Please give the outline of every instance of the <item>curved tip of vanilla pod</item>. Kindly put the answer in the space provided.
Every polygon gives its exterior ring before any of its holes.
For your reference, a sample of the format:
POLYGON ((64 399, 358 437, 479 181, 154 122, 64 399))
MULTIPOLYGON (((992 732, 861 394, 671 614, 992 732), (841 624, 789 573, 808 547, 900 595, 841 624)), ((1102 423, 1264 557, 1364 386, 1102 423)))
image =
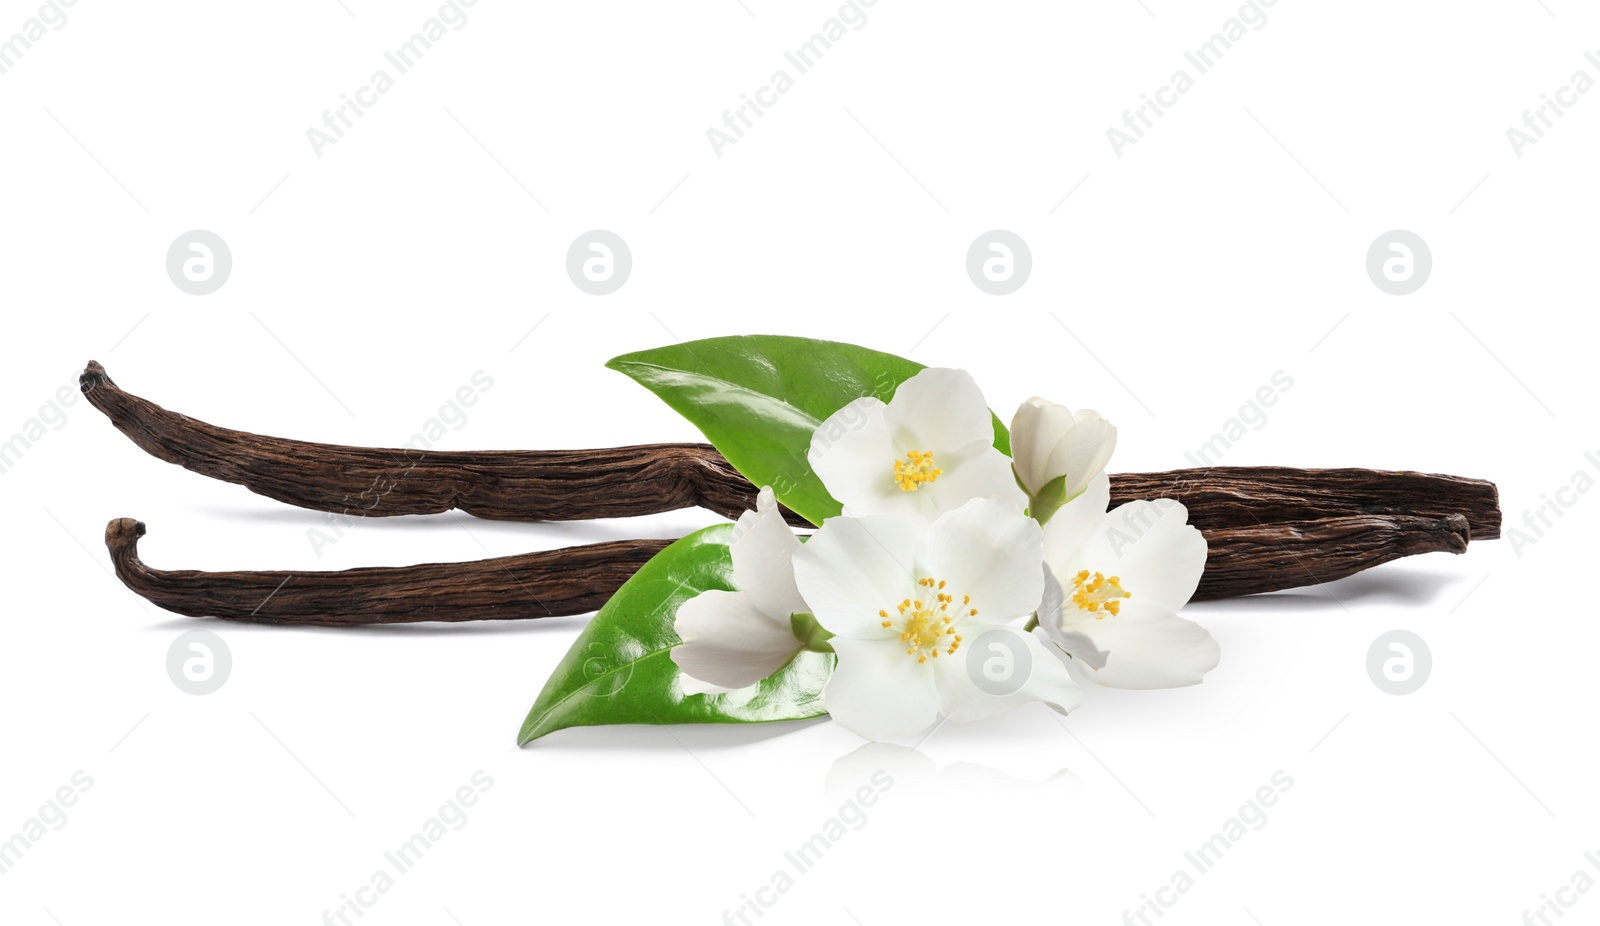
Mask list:
POLYGON ((1470 523, 1463 514, 1451 514, 1439 520, 1436 531, 1440 539, 1439 550, 1456 554, 1465 553, 1469 546, 1472 530, 1470 523))
POLYGON ((110 381, 105 368, 97 361, 91 359, 87 362, 84 372, 79 376, 80 389, 83 393, 87 394, 101 384, 110 381))
POLYGON ((145 523, 129 518, 118 518, 109 522, 105 532, 105 543, 116 560, 128 554, 136 555, 137 540, 147 532, 145 523))

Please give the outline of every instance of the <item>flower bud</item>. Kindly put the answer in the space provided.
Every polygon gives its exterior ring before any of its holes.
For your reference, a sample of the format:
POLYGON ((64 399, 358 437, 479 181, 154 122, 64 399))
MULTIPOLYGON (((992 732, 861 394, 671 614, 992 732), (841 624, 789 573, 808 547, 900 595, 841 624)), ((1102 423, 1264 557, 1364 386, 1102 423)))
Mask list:
POLYGON ((1035 397, 1020 405, 1011 425, 1011 440, 1014 470, 1018 483, 1030 497, 1030 513, 1042 524, 1063 505, 1083 492, 1093 478, 1103 472, 1116 445, 1116 428, 1095 411, 1085 409, 1074 413, 1064 406, 1035 397))

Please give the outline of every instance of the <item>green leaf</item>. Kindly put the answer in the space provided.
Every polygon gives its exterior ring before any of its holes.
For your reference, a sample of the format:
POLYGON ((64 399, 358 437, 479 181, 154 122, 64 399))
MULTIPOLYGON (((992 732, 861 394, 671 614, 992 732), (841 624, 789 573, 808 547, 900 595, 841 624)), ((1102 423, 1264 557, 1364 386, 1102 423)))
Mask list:
POLYGON ((712 526, 678 540, 656 555, 619 589, 582 632, 540 693, 521 729, 518 742, 523 745, 557 730, 578 726, 633 723, 754 723, 806 719, 824 714, 822 691, 832 672, 835 656, 802 651, 789 665, 753 688, 716 695, 684 695, 669 650, 682 642, 672 629, 677 609, 685 601, 706 590, 732 590, 733 580, 729 546, 732 524, 712 526))
MULTIPOLYGON (((815 525, 842 510, 809 467, 807 457, 813 433, 824 420, 859 397, 870 396, 889 402, 897 386, 925 367, 913 361, 850 344, 783 336, 754 335, 707 339, 622 355, 606 364, 639 382, 696 425, 738 471, 759 486, 771 485, 780 501, 815 525)), ((994 419, 995 446, 1009 456, 1009 434, 998 418, 994 419)))

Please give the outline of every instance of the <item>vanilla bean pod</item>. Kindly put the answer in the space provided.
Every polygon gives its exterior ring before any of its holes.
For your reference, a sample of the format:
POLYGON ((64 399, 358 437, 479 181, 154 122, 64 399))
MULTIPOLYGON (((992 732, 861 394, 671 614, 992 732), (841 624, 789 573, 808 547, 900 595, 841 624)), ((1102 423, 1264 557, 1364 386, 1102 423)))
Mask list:
MULTIPOLYGON (((127 518, 111 521, 105 537, 118 578, 132 591, 172 612, 245 621, 343 626, 426 621, 513 620, 586 613, 602 606, 623 582, 670 541, 628 540, 460 563, 353 569, 335 572, 275 571, 233 572, 168 571, 149 568, 138 558, 137 541, 145 532, 144 524, 127 518)), ((1263 526, 1205 530, 1210 554, 1194 600, 1220 599, 1328 582, 1401 557, 1428 552, 1464 553, 1469 541, 1469 525, 1460 514, 1440 519, 1408 516, 1360 515, 1263 526)))
POLYGON ((457 508, 483 519, 526 521, 626 517, 700 506, 732 519, 754 506, 756 490, 707 444, 665 444, 586 450, 451 452, 351 447, 270 437, 215 426, 172 411, 119 389, 99 363, 91 361, 79 381, 88 400, 141 449, 160 459, 298 507, 369 517, 442 513, 457 508))
POLYGON ((366 567, 333 572, 299 571, 212 572, 150 569, 138 557, 137 540, 147 532, 144 523, 122 517, 107 524, 105 539, 118 578, 131 590, 164 609, 189 616, 207 616, 254 622, 346 626, 431 621, 450 622, 522 619, 582 614, 598 610, 629 577, 671 541, 632 539, 476 561, 394 567, 366 567))
POLYGON ((1208 540, 1207 565, 1192 600, 1223 599, 1330 582, 1402 557, 1431 552, 1465 553, 1472 533, 1466 517, 1453 514, 1440 518, 1397 515, 1358 515, 1202 531, 1208 540))
POLYGON ((1186 505, 1190 522, 1199 527, 1244 527, 1361 515, 1387 515, 1444 519, 1457 514, 1466 518, 1473 540, 1498 539, 1502 523, 1497 490, 1492 482, 1455 476, 1352 468, 1305 469, 1257 466, 1200 468, 1150 473, 1119 474, 1111 477, 1112 505, 1140 499, 1172 498, 1186 505))
MULTIPOLYGON (((656 444, 598 450, 445 452, 349 447, 275 438, 217 427, 163 408, 119 389, 100 364, 91 361, 80 380, 89 401, 140 447, 158 458, 299 507, 368 517, 436 513, 458 508, 482 518, 530 521, 632 516, 699 505, 731 519, 753 506, 756 489, 711 447, 703 444, 656 444)), ((1496 487, 1487 481, 1450 476, 1360 469, 1296 469, 1277 467, 1214 467, 1111 476, 1113 503, 1167 497, 1185 503, 1190 522, 1203 529, 1227 529, 1363 515, 1391 515, 1442 519, 1457 513, 1467 518, 1473 540, 1498 538, 1501 518, 1496 487)), ((806 522, 786 511, 793 525, 806 522)))

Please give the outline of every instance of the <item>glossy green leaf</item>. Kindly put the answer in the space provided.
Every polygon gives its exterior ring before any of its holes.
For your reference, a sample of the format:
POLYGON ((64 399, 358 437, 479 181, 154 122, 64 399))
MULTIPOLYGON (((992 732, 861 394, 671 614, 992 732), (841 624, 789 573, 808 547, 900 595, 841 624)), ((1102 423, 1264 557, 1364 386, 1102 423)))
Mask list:
MULTIPOLYGON (((815 525, 842 510, 809 467, 807 457, 813 433, 824 420, 859 397, 870 396, 889 402, 898 385, 925 368, 914 361, 850 344, 793 337, 756 335, 706 339, 623 355, 606 364, 641 383, 694 423, 738 471, 758 485, 771 485, 780 501, 815 525)), ((1008 431, 998 418, 994 419, 996 447, 1010 455, 1008 431)))
POLYGON ((615 593, 580 635, 538 696, 520 731, 519 745, 568 727, 611 724, 752 723, 807 719, 825 714, 821 692, 832 672, 835 656, 803 651, 786 667, 752 688, 716 695, 684 695, 669 650, 681 642, 673 630, 675 614, 683 602, 705 590, 731 590, 733 579, 729 546, 732 524, 712 526, 677 541, 655 556, 615 593))

